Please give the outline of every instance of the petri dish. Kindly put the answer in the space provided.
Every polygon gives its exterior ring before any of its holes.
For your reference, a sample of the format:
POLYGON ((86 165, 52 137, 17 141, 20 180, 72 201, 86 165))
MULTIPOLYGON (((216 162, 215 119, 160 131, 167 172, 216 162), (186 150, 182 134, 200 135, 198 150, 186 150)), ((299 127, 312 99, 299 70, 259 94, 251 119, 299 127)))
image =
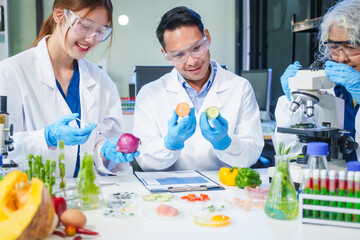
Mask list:
POLYGON ((231 223, 231 219, 229 216, 220 214, 210 214, 206 213, 204 214, 196 214, 194 217, 194 223, 197 225, 208 227, 220 227, 229 225, 231 223))

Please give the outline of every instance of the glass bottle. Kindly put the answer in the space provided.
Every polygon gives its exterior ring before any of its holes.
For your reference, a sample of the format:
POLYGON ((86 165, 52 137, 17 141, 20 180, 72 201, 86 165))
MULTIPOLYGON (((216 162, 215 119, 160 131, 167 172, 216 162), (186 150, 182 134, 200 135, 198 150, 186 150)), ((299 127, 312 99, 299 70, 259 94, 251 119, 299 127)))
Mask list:
POLYGON ((102 204, 103 198, 101 191, 100 185, 98 181, 95 173, 94 168, 93 156, 90 154, 84 153, 86 154, 80 154, 81 163, 80 166, 80 170, 77 179, 76 183, 77 191, 80 202, 79 207, 84 210, 98 208, 102 204))
POLYGON ((328 148, 328 143, 322 142, 311 142, 307 144, 306 154, 309 156, 306 168, 311 170, 311 171, 315 169, 320 169, 318 170, 324 169, 328 171, 328 167, 327 158, 328 152, 329 146, 328 148))
POLYGON ((265 206, 265 212, 269 217, 282 220, 288 220, 296 218, 298 214, 298 202, 295 190, 294 185, 291 179, 289 169, 289 165, 290 157, 287 155, 276 155, 275 158, 276 164, 276 168, 274 176, 272 180, 271 185, 268 197, 265 206))

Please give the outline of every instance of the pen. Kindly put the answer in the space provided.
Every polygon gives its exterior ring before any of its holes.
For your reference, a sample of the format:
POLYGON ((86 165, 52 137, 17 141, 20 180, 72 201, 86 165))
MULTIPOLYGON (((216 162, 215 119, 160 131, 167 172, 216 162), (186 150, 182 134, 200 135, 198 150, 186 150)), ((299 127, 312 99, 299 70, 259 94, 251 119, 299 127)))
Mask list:
MULTIPOLYGON (((101 132, 101 131, 95 129, 92 131, 94 131, 106 138, 108 140, 115 145, 118 145, 108 137, 101 132)), ((75 119, 78 120, 78 121, 84 123, 82 124, 87 125, 84 121, 78 118, 75 119)))

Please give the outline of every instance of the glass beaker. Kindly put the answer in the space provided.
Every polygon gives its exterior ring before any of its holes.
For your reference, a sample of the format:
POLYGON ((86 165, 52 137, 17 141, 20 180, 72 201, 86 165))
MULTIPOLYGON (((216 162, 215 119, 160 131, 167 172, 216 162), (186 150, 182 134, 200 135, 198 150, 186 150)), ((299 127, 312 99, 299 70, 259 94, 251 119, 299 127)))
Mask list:
POLYGON ((287 155, 276 155, 275 158, 276 164, 276 168, 274 176, 272 180, 271 185, 268 197, 265 206, 265 212, 269 217, 282 220, 288 220, 296 218, 298 214, 298 202, 293 182, 292 182, 289 171, 289 163, 290 157, 287 155))
POLYGON ((80 202, 79 207, 84 210, 98 208, 103 203, 103 198, 100 186, 95 173, 93 165, 94 163, 92 154, 80 154, 81 163, 80 166, 80 170, 76 182, 77 192, 80 202))

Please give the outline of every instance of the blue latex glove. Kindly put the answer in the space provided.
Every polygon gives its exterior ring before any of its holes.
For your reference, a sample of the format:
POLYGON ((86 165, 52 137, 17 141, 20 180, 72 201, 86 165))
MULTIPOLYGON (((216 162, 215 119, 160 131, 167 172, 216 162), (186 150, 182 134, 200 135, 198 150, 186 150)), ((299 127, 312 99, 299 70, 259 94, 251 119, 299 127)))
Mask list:
POLYGON ((168 133, 165 137, 164 140, 164 144, 168 149, 173 150, 180 150, 184 148, 184 142, 194 134, 196 129, 196 121, 195 112, 194 108, 191 108, 189 115, 184 116, 179 123, 177 122, 179 117, 174 110, 173 116, 168 122, 168 133))
POLYGON ((83 128, 69 127, 69 123, 77 118, 79 114, 75 113, 71 114, 65 116, 61 118, 56 122, 46 127, 44 132, 46 141, 49 146, 57 146, 57 142, 60 140, 63 140, 65 145, 80 145, 85 143, 88 139, 93 129, 94 129, 98 126, 95 124, 89 124, 83 128))
POLYGON ((349 66, 345 64, 334 62, 336 61, 327 61, 325 64, 325 71, 326 75, 330 78, 330 80, 337 84, 344 86, 346 89, 351 95, 355 100, 358 103, 360 103, 360 72, 349 66))
POLYGON ((219 116, 215 119, 211 119, 211 121, 214 127, 211 127, 206 116, 206 112, 202 112, 200 118, 200 127, 202 134, 204 137, 206 139, 213 145, 214 149, 220 150, 224 150, 228 148, 230 145, 232 140, 231 139, 228 135, 228 124, 227 120, 222 117, 219 112, 219 116))
POLYGON ((125 154, 116 150, 116 144, 118 140, 118 138, 111 138, 111 142, 110 140, 106 140, 103 145, 101 149, 101 153, 104 158, 109 160, 115 163, 120 163, 131 162, 135 159, 133 158, 139 156, 140 152, 138 151, 137 151, 134 153, 129 153, 125 154))
POLYGON ((283 91, 287 97, 288 100, 291 101, 290 95, 290 91, 289 87, 288 78, 293 77, 295 76, 298 70, 302 67, 298 61, 293 62, 295 63, 289 65, 281 77, 282 78, 280 78, 283 91))

